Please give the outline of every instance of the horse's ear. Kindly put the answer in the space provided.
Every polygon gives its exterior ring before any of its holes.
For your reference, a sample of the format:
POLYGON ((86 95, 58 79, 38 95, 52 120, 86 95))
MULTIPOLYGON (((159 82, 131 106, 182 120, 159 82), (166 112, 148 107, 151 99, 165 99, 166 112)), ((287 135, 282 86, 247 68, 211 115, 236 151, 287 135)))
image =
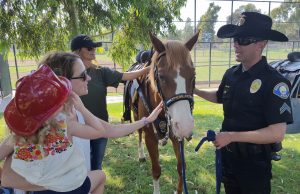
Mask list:
POLYGON ((201 31, 197 30, 199 31, 193 35, 194 36, 190 38, 185 44, 186 47, 191 51, 198 39, 199 33, 201 31))
POLYGON ((156 36, 151 33, 149 34, 150 36, 150 38, 153 46, 156 51, 160 53, 165 51, 165 48, 163 44, 156 36))

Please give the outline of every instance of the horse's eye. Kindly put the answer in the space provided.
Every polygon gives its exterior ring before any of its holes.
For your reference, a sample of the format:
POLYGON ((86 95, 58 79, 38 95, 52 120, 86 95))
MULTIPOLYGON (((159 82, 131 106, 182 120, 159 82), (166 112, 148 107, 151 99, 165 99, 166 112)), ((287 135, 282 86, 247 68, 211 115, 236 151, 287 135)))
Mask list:
POLYGON ((164 84, 165 82, 166 84, 166 77, 162 75, 159 75, 159 78, 160 82, 164 84))
POLYGON ((197 78, 193 77, 191 81, 191 82, 194 87, 195 83, 195 79, 197 78))

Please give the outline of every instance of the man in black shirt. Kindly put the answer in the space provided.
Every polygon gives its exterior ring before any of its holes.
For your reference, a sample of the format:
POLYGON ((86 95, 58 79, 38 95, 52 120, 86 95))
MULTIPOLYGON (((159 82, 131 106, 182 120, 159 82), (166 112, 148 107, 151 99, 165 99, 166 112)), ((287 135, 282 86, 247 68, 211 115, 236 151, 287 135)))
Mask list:
POLYGON ((216 135, 216 140, 214 143, 217 148, 222 150, 222 169, 224 186, 226 194, 269 194, 271 191, 271 185, 270 181, 272 176, 271 167, 271 148, 270 144, 282 141, 284 136, 287 125, 292 122, 292 111, 289 97, 290 93, 290 85, 289 81, 282 77, 278 72, 268 65, 266 58, 262 56, 262 52, 266 45, 268 40, 279 41, 288 41, 288 38, 283 34, 277 31, 271 29, 272 21, 270 17, 256 12, 243 12, 237 25, 228 24, 223 26, 219 29, 217 34, 219 38, 234 38, 234 46, 236 59, 240 64, 232 67, 226 71, 218 90, 214 91, 195 89, 195 94, 210 101, 223 104, 224 117, 221 132, 216 135))

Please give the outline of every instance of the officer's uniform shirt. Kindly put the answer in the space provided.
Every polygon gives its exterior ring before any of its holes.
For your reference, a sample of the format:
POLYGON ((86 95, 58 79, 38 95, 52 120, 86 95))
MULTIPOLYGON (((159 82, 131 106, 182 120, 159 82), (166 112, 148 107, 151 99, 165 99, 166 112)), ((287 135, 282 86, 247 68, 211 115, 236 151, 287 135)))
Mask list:
POLYGON ((224 75, 221 83, 217 92, 217 98, 218 102, 223 104, 224 116, 224 120, 222 124, 222 131, 245 131, 254 130, 266 127, 269 125, 283 122, 292 123, 292 112, 290 98, 289 99, 290 91, 290 83, 274 69, 268 65, 265 56, 260 61, 247 71, 243 71, 241 64, 228 69, 224 75))

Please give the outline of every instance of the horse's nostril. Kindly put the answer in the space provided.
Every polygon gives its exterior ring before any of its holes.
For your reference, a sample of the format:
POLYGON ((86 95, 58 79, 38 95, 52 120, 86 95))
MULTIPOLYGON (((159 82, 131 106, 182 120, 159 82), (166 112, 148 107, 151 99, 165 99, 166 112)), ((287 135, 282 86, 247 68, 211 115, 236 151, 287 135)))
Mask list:
POLYGON ((193 134, 189 135, 191 136, 186 137, 186 140, 189 141, 192 139, 193 134))
POLYGON ((174 126, 177 128, 180 128, 179 123, 180 122, 174 122, 174 126))

